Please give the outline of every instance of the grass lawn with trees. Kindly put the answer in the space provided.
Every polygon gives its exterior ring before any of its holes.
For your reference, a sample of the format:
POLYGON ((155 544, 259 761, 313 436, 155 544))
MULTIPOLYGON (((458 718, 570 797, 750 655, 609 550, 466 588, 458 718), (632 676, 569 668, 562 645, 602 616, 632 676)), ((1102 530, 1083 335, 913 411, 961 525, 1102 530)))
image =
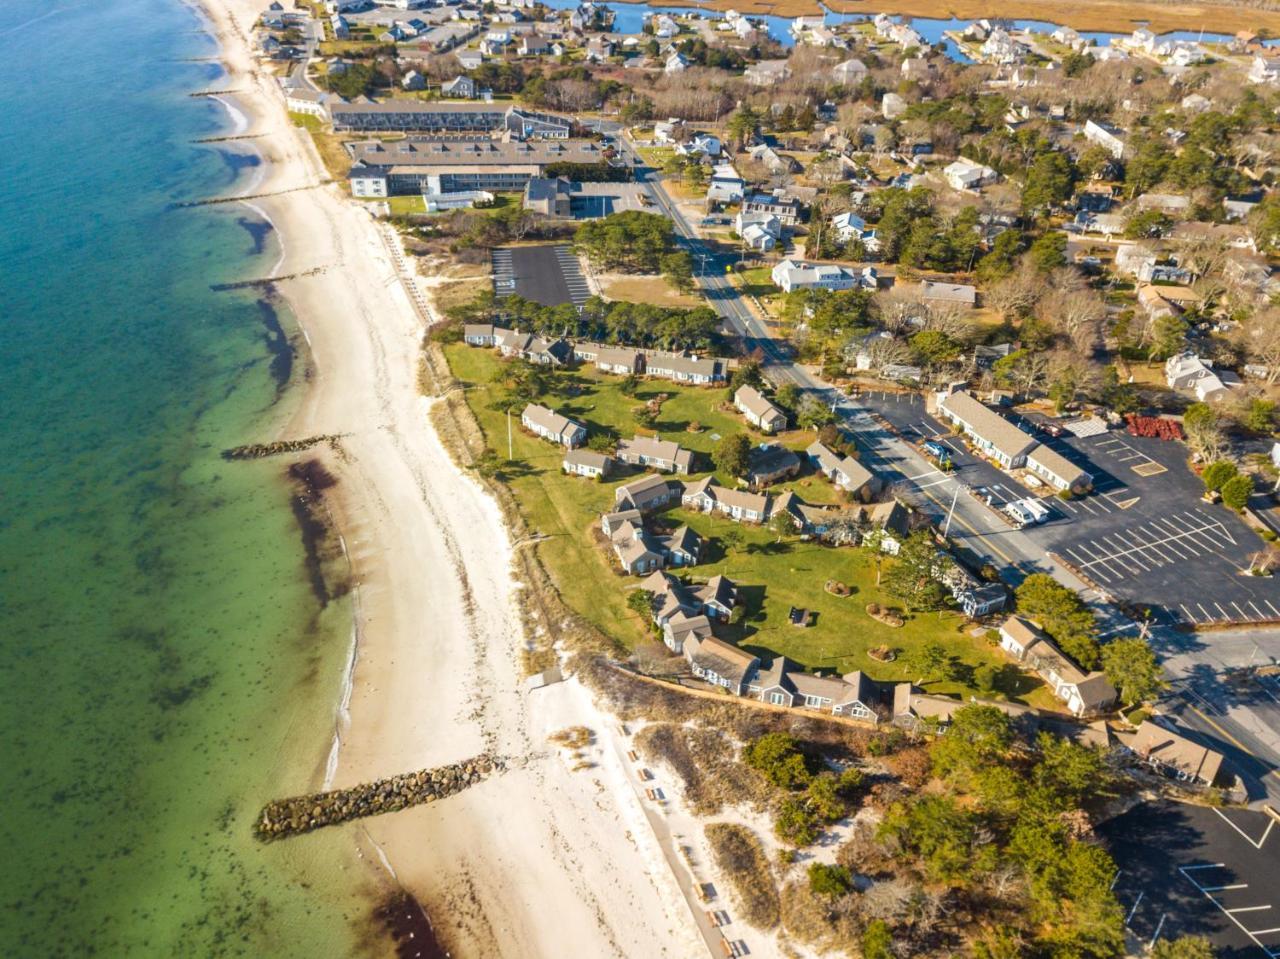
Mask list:
MULTIPOLYGON (((912 614, 900 629, 885 625, 867 615, 866 604, 901 605, 876 585, 877 559, 870 551, 858 548, 834 548, 779 535, 772 530, 675 508, 658 519, 673 527, 686 523, 708 540, 704 561, 688 574, 699 581, 721 572, 739 584, 743 614, 721 634, 758 653, 786 655, 807 668, 866 671, 879 680, 917 679, 906 662, 877 663, 867 651, 884 644, 904 652, 933 640, 958 664, 951 679, 927 684, 931 692, 978 693, 972 671, 985 664, 998 672, 997 686, 1011 698, 1050 707, 1054 701, 1039 682, 1011 666, 987 639, 969 635, 965 617, 953 611, 912 614), (816 612, 816 623, 808 629, 789 625, 791 606, 816 612), (824 583, 834 578, 853 588, 844 599, 825 592, 824 583)), ((467 387, 465 396, 497 458, 497 475, 510 486, 531 529, 550 538, 535 547, 569 606, 630 648, 651 638, 649 628, 626 603, 639 578, 621 576, 611 552, 597 537, 599 515, 613 506, 613 489, 638 474, 614 477, 603 483, 561 473, 563 450, 521 431, 519 417, 524 401, 514 402, 511 411, 513 463, 507 463, 507 419, 501 405, 507 389, 497 381, 506 363, 493 352, 456 343, 444 347, 452 372, 467 387)), ((624 437, 653 432, 703 454, 701 476, 711 469, 710 455, 721 437, 747 432, 755 443, 765 438, 748 430, 740 415, 724 407, 729 390, 680 386, 661 380, 642 380, 633 395, 624 394, 624 378, 583 369, 551 374, 552 390, 536 400, 585 424, 591 434, 624 437), (653 430, 641 430, 632 411, 663 393, 667 395, 653 430), (690 422, 702 425, 700 432, 687 432, 690 422)), ((773 489, 791 488, 812 504, 839 501, 834 487, 819 477, 806 475, 773 489)), ((773 439, 800 451, 812 441, 812 432, 792 431, 773 439)), ((894 561, 886 556, 879 561, 885 571, 894 561)), ((719 476, 721 482, 733 486, 732 477, 719 476)))

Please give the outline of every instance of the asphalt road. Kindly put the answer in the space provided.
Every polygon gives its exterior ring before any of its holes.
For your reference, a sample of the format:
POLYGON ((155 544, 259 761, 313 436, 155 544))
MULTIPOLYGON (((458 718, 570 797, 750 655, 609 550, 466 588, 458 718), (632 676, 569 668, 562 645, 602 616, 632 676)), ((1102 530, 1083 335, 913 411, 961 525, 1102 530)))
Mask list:
MULTIPOLYGON (((896 484, 896 492, 936 519, 959 546, 1001 570, 1004 578, 1014 584, 1031 572, 1047 572, 1080 594, 1097 616, 1102 637, 1139 633, 1140 627, 1116 608, 1112 598, 1081 580, 1051 557, 1045 543, 1005 523, 975 490, 990 483, 976 482, 972 487, 967 476, 941 473, 906 440, 882 426, 865 406, 819 378, 812 370, 795 362, 786 345, 774 338, 726 273, 737 257, 711 248, 698 238, 662 185, 659 173, 646 166, 624 136, 617 136, 618 147, 633 161, 636 179, 648 191, 654 210, 669 216, 681 241, 701 268, 698 280, 710 304, 749 352, 758 349, 765 360, 766 374, 778 384, 790 382, 830 405, 863 452, 865 463, 896 484)), ((1180 719, 1225 753, 1244 781, 1251 800, 1280 802, 1280 732, 1259 704, 1237 703, 1221 710, 1208 701, 1197 702, 1177 684, 1171 706, 1177 706, 1180 719)), ((1195 672, 1201 684, 1214 676, 1213 686, 1220 686, 1222 663, 1212 654, 1220 634, 1187 634, 1159 624, 1147 634, 1167 665, 1172 660, 1195 672)), ((974 474, 989 479, 1003 475, 988 466, 993 476, 974 474)), ((1181 674, 1170 671, 1169 677, 1181 684, 1181 674)))

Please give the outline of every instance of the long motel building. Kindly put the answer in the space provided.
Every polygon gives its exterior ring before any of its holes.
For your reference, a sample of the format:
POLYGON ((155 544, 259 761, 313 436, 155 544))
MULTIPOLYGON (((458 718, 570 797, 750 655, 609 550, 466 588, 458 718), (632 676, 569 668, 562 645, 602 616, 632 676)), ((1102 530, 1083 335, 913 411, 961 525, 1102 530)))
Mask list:
POLYGON ((511 141, 480 139, 444 139, 408 138, 394 141, 373 140, 361 141, 348 145, 354 161, 349 177, 353 195, 359 197, 378 197, 419 194, 445 194, 463 191, 521 192, 530 179, 543 177, 552 164, 602 165, 608 162, 599 143, 591 140, 511 141))

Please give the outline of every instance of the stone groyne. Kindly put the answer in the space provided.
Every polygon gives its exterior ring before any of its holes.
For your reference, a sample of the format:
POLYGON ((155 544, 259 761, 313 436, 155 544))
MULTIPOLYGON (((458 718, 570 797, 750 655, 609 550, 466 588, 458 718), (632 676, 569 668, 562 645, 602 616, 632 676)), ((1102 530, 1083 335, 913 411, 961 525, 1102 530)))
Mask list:
POLYGON ((504 761, 496 757, 481 755, 460 763, 403 774, 354 787, 273 801, 262 810, 254 827, 256 837, 264 842, 280 839, 360 818, 391 812, 445 798, 476 784, 491 774, 505 769, 504 761))
POLYGON ((282 440, 264 444, 250 444, 224 450, 221 455, 224 460, 248 460, 304 451, 324 442, 335 448, 340 437, 336 435, 320 435, 297 440, 282 440))

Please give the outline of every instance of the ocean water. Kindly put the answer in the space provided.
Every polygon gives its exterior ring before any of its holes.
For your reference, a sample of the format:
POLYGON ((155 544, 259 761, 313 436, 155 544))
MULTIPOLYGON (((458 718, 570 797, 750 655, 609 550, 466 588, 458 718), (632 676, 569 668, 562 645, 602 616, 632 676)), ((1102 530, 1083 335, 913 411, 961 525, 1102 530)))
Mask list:
POLYGON ((215 63, 187 61, 217 52, 199 17, 176 0, 8 0, 0 30, 0 507, 0 778, 5 812, 0 817, 0 955, 12 959, 55 956, 350 956, 375 941, 346 836, 336 830, 262 847, 250 837, 255 814, 267 799, 315 786, 327 755, 352 614, 343 601, 322 603, 311 588, 281 462, 225 463, 221 449, 271 437, 296 399, 290 318, 246 292, 214 292, 211 285, 270 273, 280 249, 268 225, 242 203, 181 210, 176 203, 253 187, 254 158, 190 141, 233 131, 225 105, 189 92, 226 86, 215 63))

